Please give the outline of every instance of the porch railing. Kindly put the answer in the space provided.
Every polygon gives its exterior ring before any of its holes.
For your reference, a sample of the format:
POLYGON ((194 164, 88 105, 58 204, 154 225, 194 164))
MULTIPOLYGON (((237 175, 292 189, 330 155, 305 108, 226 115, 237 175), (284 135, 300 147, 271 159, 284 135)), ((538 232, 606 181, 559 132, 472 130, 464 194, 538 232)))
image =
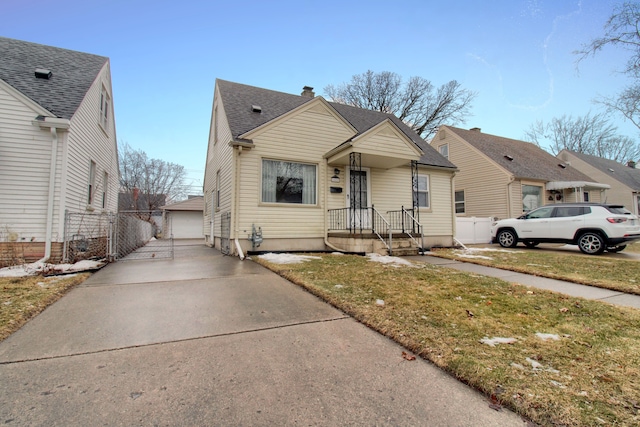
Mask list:
POLYGON ((414 218, 414 210, 401 207, 401 210, 395 211, 387 211, 387 213, 392 229, 400 231, 408 236, 418 247, 422 252, 424 249, 424 232, 422 224, 414 218), (415 237, 417 234, 420 239, 420 243, 415 237))
POLYGON ((328 231, 348 231, 351 233, 361 233, 364 231, 370 231, 378 237, 386 246, 391 255, 392 249, 392 226, 373 206, 364 208, 350 208, 332 209, 328 210, 328 231))

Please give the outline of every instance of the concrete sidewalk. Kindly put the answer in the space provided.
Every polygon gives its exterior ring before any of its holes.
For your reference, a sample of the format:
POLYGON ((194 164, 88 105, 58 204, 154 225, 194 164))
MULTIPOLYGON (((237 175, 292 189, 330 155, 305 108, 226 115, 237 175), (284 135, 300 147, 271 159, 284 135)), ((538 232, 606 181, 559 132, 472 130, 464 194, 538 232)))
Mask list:
POLYGON ((201 244, 176 245, 175 259, 120 262, 105 267, 0 344, 0 422, 10 425, 50 426, 131 425, 363 425, 524 426, 522 418, 506 410, 498 412, 490 408, 486 398, 423 360, 407 361, 402 358, 403 348, 369 329, 296 286, 252 262, 224 256, 201 244))
POLYGON ((583 285, 565 281, 541 277, 464 262, 426 255, 424 256, 417 256, 403 257, 415 262, 423 262, 486 276, 496 277, 505 281, 557 292, 572 296, 601 301, 617 305, 636 308, 640 308, 640 296, 591 286, 583 285))

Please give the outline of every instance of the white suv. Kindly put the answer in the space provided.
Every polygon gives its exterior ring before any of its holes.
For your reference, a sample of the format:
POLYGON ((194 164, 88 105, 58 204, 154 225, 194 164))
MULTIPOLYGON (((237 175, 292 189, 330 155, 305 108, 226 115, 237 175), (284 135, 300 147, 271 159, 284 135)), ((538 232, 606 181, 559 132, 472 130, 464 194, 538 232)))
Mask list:
POLYGON ((605 249, 610 252, 618 252, 626 248, 626 242, 640 239, 640 223, 637 216, 632 214, 623 205, 614 205, 591 203, 563 203, 541 207, 531 211, 517 218, 507 219, 494 222, 491 228, 492 242, 496 242, 505 247, 515 247, 520 241, 528 247, 534 247, 540 243, 563 243, 577 245, 583 253, 596 255, 602 253, 605 249))

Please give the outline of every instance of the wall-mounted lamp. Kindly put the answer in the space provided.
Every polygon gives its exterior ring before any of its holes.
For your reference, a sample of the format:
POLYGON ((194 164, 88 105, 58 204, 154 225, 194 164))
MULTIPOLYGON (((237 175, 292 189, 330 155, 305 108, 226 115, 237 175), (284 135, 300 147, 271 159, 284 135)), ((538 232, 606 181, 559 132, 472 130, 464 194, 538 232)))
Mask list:
POLYGON ((334 168, 334 174, 331 178, 331 181, 334 182, 340 182, 339 173, 340 173, 340 169, 336 168, 334 168))

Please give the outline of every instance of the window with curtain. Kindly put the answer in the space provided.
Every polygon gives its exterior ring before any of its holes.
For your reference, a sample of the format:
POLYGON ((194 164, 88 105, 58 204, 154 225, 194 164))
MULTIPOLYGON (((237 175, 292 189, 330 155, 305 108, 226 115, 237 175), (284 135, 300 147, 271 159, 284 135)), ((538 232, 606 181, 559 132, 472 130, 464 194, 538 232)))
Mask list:
POLYGON ((527 212, 531 210, 535 209, 543 205, 542 200, 542 186, 522 185, 522 191, 523 211, 527 212))
POLYGON ((262 164, 262 202, 269 203, 315 204, 316 204, 316 165, 263 159, 262 164))

